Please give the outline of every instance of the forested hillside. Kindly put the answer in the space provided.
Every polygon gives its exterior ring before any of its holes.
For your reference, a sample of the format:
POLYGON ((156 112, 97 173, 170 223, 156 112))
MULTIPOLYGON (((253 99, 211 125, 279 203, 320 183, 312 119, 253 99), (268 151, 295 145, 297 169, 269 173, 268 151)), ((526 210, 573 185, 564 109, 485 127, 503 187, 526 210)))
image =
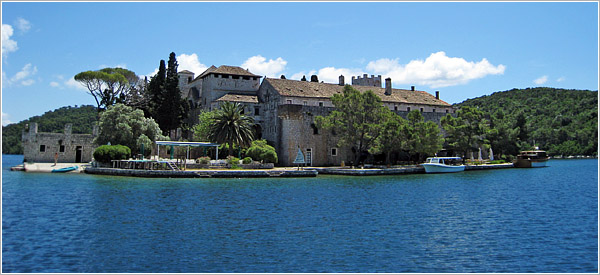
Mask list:
POLYGON ((40 116, 35 116, 20 122, 7 125, 2 127, 2 154, 22 154, 23 150, 21 142, 21 136, 22 130, 26 127, 25 125, 31 122, 38 122, 38 132, 53 132, 60 133, 64 131, 65 124, 72 123, 72 133, 91 134, 93 125, 97 119, 97 111, 96 107, 90 105, 78 106, 73 107, 69 106, 60 108, 53 111, 49 111, 40 116))
POLYGON ((477 107, 491 117, 501 110, 505 114, 506 119, 513 127, 517 127, 524 122, 525 130, 522 134, 529 144, 538 146, 552 155, 597 155, 598 145, 598 92, 586 90, 571 90, 542 87, 538 88, 514 89, 464 101, 456 107, 467 106, 477 107))

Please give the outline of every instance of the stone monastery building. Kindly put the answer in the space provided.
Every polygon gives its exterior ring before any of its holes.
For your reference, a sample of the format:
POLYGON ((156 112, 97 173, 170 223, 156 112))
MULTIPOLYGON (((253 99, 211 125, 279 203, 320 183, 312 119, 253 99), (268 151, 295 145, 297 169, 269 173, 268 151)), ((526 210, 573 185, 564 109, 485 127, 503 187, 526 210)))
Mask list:
MULTIPOLYGON (((274 146, 278 155, 280 166, 292 166, 299 148, 304 154, 308 166, 317 166, 340 165, 341 162, 350 163, 354 156, 351 149, 336 147, 337 140, 336 136, 315 126, 314 120, 317 115, 326 116, 334 109, 331 99, 333 95, 343 93, 345 82, 344 76, 339 76, 339 83, 335 84, 271 78, 265 77, 260 83, 262 77, 239 67, 222 65, 218 67, 212 66, 197 77, 191 72, 186 70, 179 72, 182 97, 186 98, 190 106, 190 115, 187 122, 191 125, 198 122, 198 115, 204 110, 215 110, 223 101, 238 102, 244 106, 244 113, 254 118, 257 138, 265 139, 274 146)), ((453 106, 439 99, 439 92, 434 96, 426 92, 416 90, 413 85, 410 90, 392 88, 390 77, 385 80, 385 84, 382 88, 381 76, 366 75, 352 78, 352 87, 362 92, 370 90, 380 97, 387 108, 404 117, 412 110, 420 110, 426 119, 439 123, 442 117, 449 113, 454 113, 453 106)))

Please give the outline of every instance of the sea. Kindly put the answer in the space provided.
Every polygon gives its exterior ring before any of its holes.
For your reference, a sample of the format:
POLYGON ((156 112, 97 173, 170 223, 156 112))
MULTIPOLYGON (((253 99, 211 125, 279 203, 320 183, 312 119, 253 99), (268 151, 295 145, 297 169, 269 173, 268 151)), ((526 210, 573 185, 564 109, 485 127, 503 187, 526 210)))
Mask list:
POLYGON ((315 178, 166 179, 122 177, 76 174, 28 173, 8 170, 23 161, 23 155, 2 155, 2 272, 13 273, 259 273, 300 272, 354 273, 377 272, 404 273, 598 273, 598 159, 550 160, 547 168, 468 171, 452 174, 425 174, 357 177, 345 176, 319 176, 315 178))

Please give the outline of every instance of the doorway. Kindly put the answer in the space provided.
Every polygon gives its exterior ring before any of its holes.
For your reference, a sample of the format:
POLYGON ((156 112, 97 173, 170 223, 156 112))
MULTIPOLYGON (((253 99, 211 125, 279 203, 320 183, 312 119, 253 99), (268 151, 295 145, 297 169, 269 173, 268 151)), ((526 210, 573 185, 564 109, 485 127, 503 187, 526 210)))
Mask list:
POLYGON ((76 146, 76 151, 75 162, 77 163, 81 163, 82 161, 82 146, 76 146))

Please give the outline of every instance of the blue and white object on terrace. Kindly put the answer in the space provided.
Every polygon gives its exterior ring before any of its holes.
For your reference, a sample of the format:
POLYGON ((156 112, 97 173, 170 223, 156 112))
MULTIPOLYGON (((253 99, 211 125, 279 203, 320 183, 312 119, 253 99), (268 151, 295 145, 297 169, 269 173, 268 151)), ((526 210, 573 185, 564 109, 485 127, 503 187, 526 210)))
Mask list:
POLYGON ((427 158, 425 163, 421 164, 425 169, 426 173, 443 173, 460 172, 465 170, 465 165, 461 164, 462 158, 458 157, 431 157, 427 158))

